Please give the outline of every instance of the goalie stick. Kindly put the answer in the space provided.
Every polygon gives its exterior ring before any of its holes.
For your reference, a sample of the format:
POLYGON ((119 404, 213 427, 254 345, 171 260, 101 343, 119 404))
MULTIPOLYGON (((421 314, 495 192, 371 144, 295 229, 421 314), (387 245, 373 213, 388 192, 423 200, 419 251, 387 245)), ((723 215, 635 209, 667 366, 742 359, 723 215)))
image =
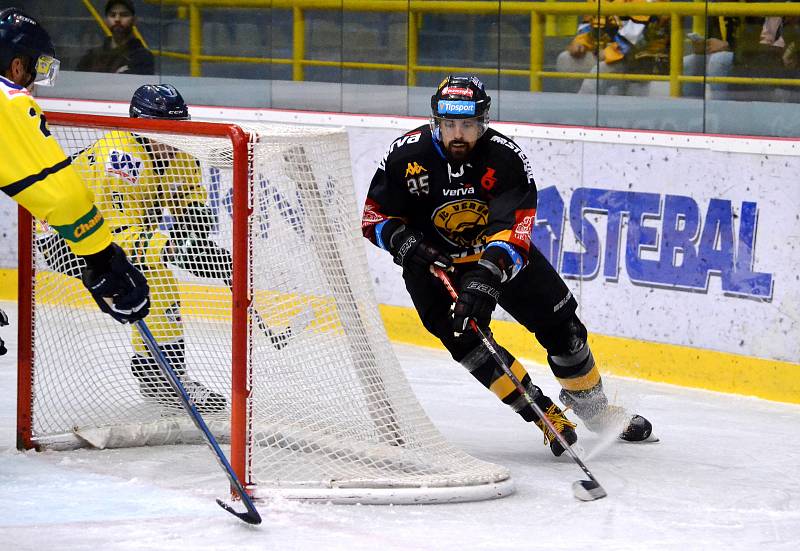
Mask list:
MULTIPOLYGON (((566 451, 587 476, 590 480, 580 480, 572 483, 573 496, 582 501, 592 501, 606 497, 607 493, 569 444, 540 407, 535 403, 519 379, 512 371, 486 334, 480 328, 474 320, 470 320, 471 327, 477 334, 485 347, 490 353, 504 373, 509 377, 518 392, 524 397, 536 414, 553 434, 566 451)), ((434 273, 442 282, 454 301, 458 301, 458 294, 452 284, 448 275, 440 268, 432 267, 434 273)))
POLYGON ((230 513, 247 523, 256 525, 261 523, 262 519, 255 507, 251 498, 247 493, 221 449, 217 441, 189 396, 183 385, 147 326, 144 320, 138 320, 134 325, 140 334, 152 356, 175 392, 180 398, 182 405, 204 437, 205 441, 214 452, 217 460, 224 469, 234 491, 246 506, 246 512, 238 512, 230 505, 220 499, 216 500, 217 504, 230 513))
POLYGON ((293 316, 286 327, 278 331, 268 326, 258 310, 253 307, 253 312, 255 320, 259 328, 265 335, 276 350, 280 350, 289 344, 292 338, 304 330, 314 319, 314 315, 311 308, 307 308, 293 316))

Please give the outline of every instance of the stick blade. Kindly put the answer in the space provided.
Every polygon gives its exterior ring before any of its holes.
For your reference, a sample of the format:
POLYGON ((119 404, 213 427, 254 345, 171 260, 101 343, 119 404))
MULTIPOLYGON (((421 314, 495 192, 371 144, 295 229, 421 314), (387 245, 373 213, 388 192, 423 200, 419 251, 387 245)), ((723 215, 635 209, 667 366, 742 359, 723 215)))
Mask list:
POLYGON ((220 499, 216 499, 217 504, 224 509, 241 520, 249 524, 256 525, 261 525, 262 519, 260 515, 257 511, 246 511, 242 513, 238 512, 229 505, 220 499))
POLYGON ((594 501, 606 497, 607 493, 599 483, 591 480, 580 480, 574 482, 572 485, 573 493, 576 498, 582 501, 594 501))

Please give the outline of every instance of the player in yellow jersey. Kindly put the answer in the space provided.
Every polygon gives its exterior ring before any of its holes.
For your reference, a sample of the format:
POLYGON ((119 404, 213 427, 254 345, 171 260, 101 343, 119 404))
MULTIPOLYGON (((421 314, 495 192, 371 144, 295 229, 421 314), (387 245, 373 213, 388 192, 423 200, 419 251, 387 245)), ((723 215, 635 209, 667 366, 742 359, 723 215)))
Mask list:
MULTIPOLYGON (((184 327, 181 317, 181 303, 178 283, 170 265, 177 266, 201 277, 222 280, 230 287, 232 260, 229 252, 208 239, 216 216, 206 204, 208 198, 198 161, 190 155, 158 141, 130 131, 111 131, 74 157, 73 166, 95 195, 97 204, 113 236, 134 264, 140 267, 147 275, 152 293, 152 306, 147 323, 201 413, 222 412, 226 406, 225 396, 186 376, 184 327), (168 233, 160 230, 159 226, 167 210, 175 222, 168 233)), ((141 86, 133 95, 130 108, 131 117, 177 120, 189 120, 188 108, 179 92, 171 84, 141 86)), ((138 382, 143 396, 169 408, 179 409, 181 404, 135 330, 131 339, 135 351, 131 363, 131 369, 138 382)), ((52 234, 39 241, 39 247, 52 269, 76 277, 76 260, 58 236, 52 234)))
POLYGON ((108 225, 94 204, 92 194, 80 179, 67 157, 48 129, 44 115, 29 93, 33 84, 52 85, 60 66, 50 37, 37 21, 15 8, 0 10, 0 150, 3 156, 0 165, 0 190, 32 213, 35 217, 48 223, 66 242, 74 254, 82 258, 80 277, 101 309, 123 323, 145 318, 149 310, 149 292, 146 278, 127 259, 122 249, 113 243, 108 225))

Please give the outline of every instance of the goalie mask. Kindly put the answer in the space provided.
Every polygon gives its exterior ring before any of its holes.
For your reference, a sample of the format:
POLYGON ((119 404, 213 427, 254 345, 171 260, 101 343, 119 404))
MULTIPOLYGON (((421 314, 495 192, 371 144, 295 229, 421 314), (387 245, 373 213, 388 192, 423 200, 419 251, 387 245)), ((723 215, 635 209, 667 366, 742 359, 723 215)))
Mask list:
POLYGON ((26 60, 27 64, 26 72, 30 75, 28 82, 22 84, 26 89, 33 83, 52 87, 59 71, 60 61, 55 58, 55 49, 49 35, 37 21, 16 8, 8 8, 0 12, 0 75, 8 70, 14 58, 20 58, 26 60))
POLYGON ((148 84, 140 87, 134 92, 129 109, 129 117, 134 118, 143 118, 177 120, 190 120, 188 108, 181 95, 175 87, 169 84, 162 84, 158 85, 148 84))
POLYGON ((432 133, 445 121, 462 120, 463 124, 474 128, 477 135, 476 139, 483 135, 488 126, 489 119, 488 115, 491 99, 486 93, 483 83, 476 76, 454 76, 450 75, 440 83, 435 94, 431 98, 431 108, 432 112, 430 121, 432 133))

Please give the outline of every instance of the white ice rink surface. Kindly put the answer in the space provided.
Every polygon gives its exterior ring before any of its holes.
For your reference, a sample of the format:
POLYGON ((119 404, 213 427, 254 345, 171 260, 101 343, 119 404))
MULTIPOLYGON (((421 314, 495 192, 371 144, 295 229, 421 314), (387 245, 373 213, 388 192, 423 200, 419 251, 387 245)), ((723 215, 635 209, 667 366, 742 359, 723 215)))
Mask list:
MULTIPOLYGON (((0 332, 12 353, 0 358, 0 550, 268 550, 563 550, 621 550, 800 549, 800 407, 652 383, 605 377, 609 395, 651 419, 661 443, 637 445, 603 441, 579 428, 589 467, 608 491, 608 498, 586 504, 574 500, 569 485, 584 476, 572 460, 552 458, 536 428, 523 422, 440 351, 403 346, 395 347, 411 384, 435 424, 451 441, 476 457, 508 466, 516 483, 516 493, 504 499, 474 503, 418 506, 346 506, 274 501, 259 504, 264 523, 258 527, 247 526, 215 505, 214 498, 227 496, 227 480, 206 446, 172 446, 121 450, 21 453, 15 449, 15 319, 13 303, 0 302, 13 321, 0 332)), ((557 386, 548 369, 527 363, 535 379, 550 396, 557 395, 557 386)))

